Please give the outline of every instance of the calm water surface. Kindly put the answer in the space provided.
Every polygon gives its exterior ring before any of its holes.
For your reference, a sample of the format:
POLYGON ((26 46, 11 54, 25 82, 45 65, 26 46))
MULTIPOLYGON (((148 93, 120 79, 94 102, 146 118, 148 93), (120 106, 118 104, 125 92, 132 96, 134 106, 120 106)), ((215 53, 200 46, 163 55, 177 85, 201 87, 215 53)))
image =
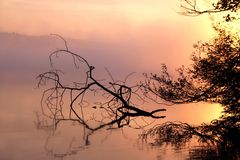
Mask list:
MULTIPOLYGON (((135 159, 140 160, 153 159, 151 160, 172 159, 178 160, 186 159, 189 151, 187 146, 179 150, 174 149, 169 146, 155 147, 151 147, 151 145, 142 144, 137 138, 140 131, 130 129, 107 131, 100 131, 95 133, 90 139, 91 144, 86 147, 82 138, 83 134, 83 130, 81 126, 66 122, 60 124, 57 130, 53 134, 53 131, 49 129, 42 130, 38 129, 35 124, 36 118, 35 112, 40 110, 40 106, 41 90, 35 89, 33 84, 29 85, 30 84, 11 84, 11 86, 6 82, 1 84, 0 101, 1 110, 0 117, 0 160, 7 160, 32 159, 34 160, 51 159, 65 159, 63 160, 71 159, 96 160, 94 159, 115 160, 133 160, 135 159)), ((177 117, 176 114, 182 114, 178 108, 179 113, 171 112, 171 107, 167 113, 168 117, 166 120, 170 120, 176 117, 176 120, 186 120, 183 115, 177 117)), ((208 119, 202 118, 194 121, 203 121, 208 119)), ((206 107, 206 112, 209 112, 209 107, 206 107)), ((187 117, 191 117, 191 115, 185 115, 187 117)), ((197 111, 192 110, 193 113, 197 111)))

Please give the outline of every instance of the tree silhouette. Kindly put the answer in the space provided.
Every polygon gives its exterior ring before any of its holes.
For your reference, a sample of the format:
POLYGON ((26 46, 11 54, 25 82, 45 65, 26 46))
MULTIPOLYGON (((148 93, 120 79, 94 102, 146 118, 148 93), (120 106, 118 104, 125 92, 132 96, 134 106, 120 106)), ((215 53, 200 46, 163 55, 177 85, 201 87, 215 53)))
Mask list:
POLYGON ((240 82, 239 84, 240 76, 240 43, 238 35, 230 35, 222 29, 215 28, 219 34, 212 42, 206 43, 199 43, 194 46, 196 50, 193 55, 192 58, 193 63, 191 67, 187 68, 182 67, 178 69, 178 75, 175 79, 169 74, 166 65, 162 65, 161 74, 154 74, 146 75, 146 80, 144 84, 145 90, 148 94, 152 94, 171 104, 181 104, 202 102, 217 103, 221 104, 224 109, 224 113, 222 117, 213 121, 209 124, 204 124, 200 126, 191 126, 185 123, 167 123, 159 125, 146 132, 141 136, 145 137, 157 135, 158 142, 168 142, 170 141, 174 143, 178 142, 187 141, 193 136, 197 136, 200 141, 214 143, 224 148, 229 147, 240 148, 240 93, 240 82))
POLYGON ((70 51, 65 40, 61 36, 57 35, 59 37, 65 42, 65 49, 59 49, 50 54, 49 58, 51 66, 51 70, 41 74, 37 77, 39 80, 38 87, 46 86, 47 87, 43 92, 41 101, 42 113, 43 116, 51 120, 51 124, 47 124, 44 120, 40 120, 39 113, 37 117, 38 121, 37 124, 38 128, 45 128, 49 125, 56 128, 61 121, 70 121, 77 122, 83 126, 86 130, 85 140, 86 138, 86 144, 90 144, 88 138, 94 132, 103 128, 111 129, 116 128, 121 128, 125 126, 140 128, 149 123, 146 120, 144 125, 138 125, 135 119, 138 117, 150 117, 156 119, 165 117, 158 114, 161 112, 166 110, 164 109, 158 109, 151 111, 147 111, 141 106, 146 102, 146 98, 142 94, 141 85, 136 85, 128 86, 127 81, 131 74, 126 77, 123 81, 116 81, 107 70, 110 80, 103 79, 99 80, 95 78, 94 73, 95 67, 89 64, 87 60, 79 55, 70 51), (63 76, 64 72, 56 68, 55 61, 61 57, 61 55, 71 56, 74 69, 78 72, 73 76, 80 77, 78 82, 65 82, 63 76), (135 126, 130 123, 134 122, 135 126))
MULTIPOLYGON (((240 90, 240 44, 239 35, 240 34, 226 31, 219 23, 218 26, 213 26, 218 35, 214 40, 208 43, 199 42, 194 45, 195 51, 192 56, 192 66, 188 68, 181 67, 177 70, 178 76, 174 78, 169 73, 166 65, 162 65, 161 74, 145 74, 146 78, 144 85, 146 94, 150 95, 151 94, 171 104, 182 104, 202 102, 215 103, 221 104, 224 110, 224 114, 218 119, 213 120, 210 124, 203 124, 199 126, 192 126, 188 124, 180 122, 169 122, 158 125, 147 131, 142 134, 142 139, 148 139, 148 137, 156 137, 156 143, 160 145, 164 143, 170 143, 174 145, 184 144, 193 137, 197 137, 199 141, 212 144, 216 144, 222 150, 228 150, 237 149, 239 153, 240 145, 240 90)), ((232 13, 237 13, 240 7, 240 0, 219 0, 215 3, 213 3, 211 9, 199 9, 198 0, 183 0, 184 4, 181 6, 183 10, 182 14, 190 16, 195 16, 206 13, 213 13, 229 11, 224 17, 227 22, 237 18, 229 15, 232 13)))

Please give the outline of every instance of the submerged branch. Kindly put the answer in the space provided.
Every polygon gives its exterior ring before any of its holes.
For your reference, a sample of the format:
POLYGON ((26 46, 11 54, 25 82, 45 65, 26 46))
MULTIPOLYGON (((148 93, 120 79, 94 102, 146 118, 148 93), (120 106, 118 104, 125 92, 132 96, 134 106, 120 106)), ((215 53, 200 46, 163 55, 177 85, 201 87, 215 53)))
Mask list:
MULTIPOLYGON (((87 60, 79 55, 70 51, 67 46, 66 41, 64 41, 66 49, 59 49, 50 54, 49 59, 52 70, 41 74, 36 78, 39 80, 38 87, 46 86, 48 88, 43 91, 41 102, 42 112, 44 116, 52 120, 52 125, 56 128, 61 121, 75 121, 82 125, 88 132, 85 137, 87 141, 89 137, 92 133, 105 127, 109 129, 117 127, 117 128, 121 128, 125 126, 130 126, 131 121, 138 117, 150 117, 156 119, 165 117, 158 114, 166 109, 158 109, 150 111, 145 110, 140 106, 133 106, 135 100, 141 101, 143 105, 146 101, 141 89, 142 85, 127 86, 127 82, 128 78, 131 74, 126 77, 124 81, 115 81, 109 71, 107 71, 110 76, 111 80, 107 81, 97 80, 94 75, 95 67, 89 64, 87 60), (54 58, 59 58, 61 54, 72 56, 74 66, 76 71, 82 71, 80 77, 85 80, 82 81, 65 84, 61 75, 62 71, 58 70, 55 66, 54 58), (94 102, 88 98, 98 100, 94 102), (96 109, 97 114, 93 114, 96 109)), ((143 124, 144 126, 151 123, 143 124)))

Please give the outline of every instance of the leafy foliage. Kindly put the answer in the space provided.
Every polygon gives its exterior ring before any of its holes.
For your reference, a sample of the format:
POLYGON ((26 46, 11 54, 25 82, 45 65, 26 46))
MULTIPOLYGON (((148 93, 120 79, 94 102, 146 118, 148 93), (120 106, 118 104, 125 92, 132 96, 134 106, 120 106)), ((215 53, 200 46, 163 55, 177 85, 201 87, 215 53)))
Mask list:
MULTIPOLYGON (((231 146, 236 146, 240 148, 240 142, 238 137, 240 136, 240 89, 240 42, 237 36, 227 34, 224 30, 218 29, 219 35, 212 42, 206 43, 199 43, 193 46, 197 48, 192 57, 193 65, 189 68, 182 67, 177 70, 178 74, 177 78, 170 76, 165 65, 162 66, 161 74, 156 74, 146 75, 147 80, 145 82, 145 91, 155 95, 168 102, 175 104, 180 104, 200 102, 219 103, 224 107, 224 114, 219 120, 213 120, 210 124, 206 124, 196 127, 186 127, 186 124, 163 124, 155 130, 163 130, 160 132, 155 132, 163 141, 166 133, 168 136, 176 137, 176 132, 179 132, 180 127, 183 138, 188 140, 190 136, 194 135, 198 136, 200 141, 210 141, 226 147, 231 146), (166 132, 170 126, 171 132, 167 133, 166 132), (160 137, 158 133, 162 133, 160 137), (187 132, 186 130, 190 131, 192 132, 187 132)), ((176 141, 173 138, 172 141, 176 141)), ((154 133, 150 131, 149 133, 154 133)))
MULTIPOLYGON (((180 104, 204 102, 221 104, 224 109, 224 114, 218 119, 213 120, 208 124, 203 124, 199 126, 192 126, 186 123, 178 122, 169 122, 162 124, 160 124, 145 132, 141 135, 143 139, 147 139, 150 137, 155 137, 155 143, 153 144, 161 145, 165 143, 179 147, 185 144, 195 137, 202 143, 215 144, 210 147, 217 147, 215 154, 216 159, 238 159, 240 154, 240 93, 240 44, 239 33, 230 32, 226 28, 222 29, 219 27, 223 27, 222 22, 212 27, 218 32, 218 36, 210 42, 206 43, 200 42, 194 45, 195 51, 192 56, 191 59, 193 63, 189 68, 182 67, 177 70, 177 77, 170 75, 165 64, 162 65, 161 73, 159 74, 152 73, 151 75, 146 74, 146 80, 144 83, 145 91, 148 95, 152 94, 170 104, 180 104)), ((236 16, 240 6, 240 0, 219 0, 215 3, 211 4, 213 8, 200 10, 198 5, 197 0, 183 0, 184 4, 181 6, 183 10, 182 14, 190 16, 194 16, 207 13, 217 13, 228 11, 226 15, 223 16, 225 22, 232 22, 227 25, 234 25, 232 20, 237 20, 236 16)), ((199 157, 201 150, 198 149, 191 153, 189 158, 197 159, 195 156, 199 157)))
POLYGON ((179 104, 197 102, 209 102, 218 103, 222 104, 225 108, 224 112, 231 114, 235 114, 239 113, 240 85, 239 81, 240 75, 240 53, 239 42, 235 40, 232 36, 226 34, 223 30, 219 30, 219 36, 210 43, 199 43, 193 46, 197 49, 196 50, 192 57, 193 64, 191 68, 187 68, 182 67, 177 70, 178 74, 177 78, 172 77, 168 72, 166 65, 162 66, 161 74, 156 74, 146 75, 147 80, 145 82, 145 86, 146 92, 148 91, 160 97, 164 100, 171 103, 175 104, 179 104))

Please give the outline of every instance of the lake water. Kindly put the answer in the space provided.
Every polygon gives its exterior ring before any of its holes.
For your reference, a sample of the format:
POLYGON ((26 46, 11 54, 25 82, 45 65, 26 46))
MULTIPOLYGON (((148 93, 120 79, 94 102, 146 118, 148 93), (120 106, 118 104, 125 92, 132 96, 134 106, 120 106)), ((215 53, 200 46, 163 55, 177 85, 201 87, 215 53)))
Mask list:
MULTIPOLYGON (((210 154, 211 152, 197 149, 190 152, 188 145, 178 150, 169 146, 158 147, 149 145, 138 140, 138 135, 142 131, 130 129, 107 131, 102 130, 91 136, 90 140, 91 144, 86 147, 82 138, 83 134, 82 126, 74 125, 68 122, 61 123, 55 132, 49 129, 38 129, 35 123, 37 119, 35 113, 40 111, 40 102, 42 90, 36 88, 37 81, 34 79, 38 74, 48 70, 49 66, 47 58, 50 52, 63 45, 54 45, 51 39, 32 38, 19 36, 12 34, 3 34, 0 38, 2 38, 0 50, 1 55, 0 64, 0 122, 0 160, 53 160, 62 159, 67 160, 71 159, 92 160, 98 159, 105 160, 158 160, 177 160, 186 159, 189 153, 201 152, 210 154)), ((184 105, 167 107, 167 111, 165 114, 167 118, 159 120, 159 124, 165 121, 180 121, 192 124, 200 124, 203 122, 208 122, 215 118, 219 117, 221 113, 221 108, 215 104, 192 104, 190 105, 184 105)), ((90 54, 93 50, 88 51, 83 49, 84 57, 90 55, 89 59, 93 62, 97 62, 102 58, 102 62, 106 62, 105 55, 97 58, 93 55, 98 55, 99 49, 96 49, 96 53, 92 55, 92 59, 90 54)), ((117 76, 127 75, 130 71, 128 69, 117 72, 117 76)), ((118 58, 112 57, 108 57, 111 63, 117 63, 118 58)), ((140 68, 139 73, 143 72, 140 68)), ((76 43, 77 46, 82 43, 76 43)), ((102 67, 104 66, 99 64, 97 65, 102 67)), ((92 48, 91 44, 88 48, 92 48)))
MULTIPOLYGON (((1 108, 0 119, 0 160, 9 160, 30 159, 39 160, 62 159, 66 160, 71 159, 96 160, 94 159, 115 160, 135 160, 149 160, 174 159, 178 160, 185 159, 189 153, 189 148, 187 146, 179 150, 175 150, 169 146, 153 147, 138 140, 138 135, 141 131, 127 128, 123 130, 104 131, 104 130, 96 132, 90 139, 90 145, 84 147, 84 142, 82 138, 83 134, 83 130, 81 126, 66 122, 60 124, 55 132, 50 129, 37 129, 35 124, 36 118, 35 112, 40 110, 40 106, 41 90, 34 88, 34 81, 28 84, 24 83, 20 84, 16 83, 11 83, 11 78, 8 77, 10 81, 2 80, 0 96, 0 104, 1 108)), ((179 120, 197 123, 204 121, 208 121, 219 113, 211 116, 210 112, 220 112, 219 108, 215 106, 207 106, 202 104, 202 108, 201 115, 197 115, 198 110, 197 109, 198 105, 191 110, 189 106, 181 106, 174 108, 169 108, 169 110, 166 114, 168 117, 164 120, 160 120, 159 123, 168 120, 179 120), (188 111, 186 115, 183 110, 187 111, 183 108, 187 108, 188 111), (210 114, 209 118, 207 118, 206 114, 210 114)))

